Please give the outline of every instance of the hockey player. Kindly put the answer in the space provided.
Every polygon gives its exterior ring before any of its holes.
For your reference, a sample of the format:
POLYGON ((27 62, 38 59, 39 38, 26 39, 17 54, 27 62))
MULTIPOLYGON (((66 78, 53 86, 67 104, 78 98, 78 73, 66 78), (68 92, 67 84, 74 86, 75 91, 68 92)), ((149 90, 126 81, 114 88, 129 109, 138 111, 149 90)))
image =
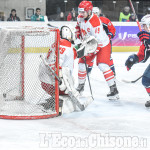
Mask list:
MULTIPOLYGON (((137 63, 143 63, 147 61, 147 60, 150 56, 150 15, 145 15, 141 20, 141 24, 144 31, 139 32, 137 35, 139 38, 139 39, 142 43, 142 45, 141 45, 137 54, 130 55, 127 60, 126 59, 125 65, 127 68, 127 70, 130 70, 133 65, 137 63)), ((142 77, 142 83, 150 97, 150 64, 146 69, 142 77)), ((145 103, 146 108, 147 107, 150 107, 150 100, 145 103)))
MULTIPOLYGON (((112 43, 111 39, 114 38, 116 31, 116 30, 112 23, 108 18, 104 17, 100 14, 100 11, 98 7, 93 7, 92 12, 99 17, 99 15, 103 25, 103 27, 108 36, 110 40, 111 46, 111 53, 112 51, 112 43)), ((110 57, 110 64, 109 65, 111 69, 114 73, 114 75, 116 75, 115 70, 115 68, 112 57, 110 57)), ((88 66, 88 73, 90 73, 92 69, 93 65, 92 63, 92 66, 88 66)))
MULTIPOLYGON (((87 36, 93 36, 97 39, 98 43, 98 45, 97 50, 93 53, 92 53, 87 56, 85 56, 86 62, 88 66, 91 66, 95 57, 97 57, 97 58, 96 62, 99 69, 103 72, 105 80, 110 88, 110 93, 106 96, 110 99, 118 99, 118 92, 115 81, 114 80, 114 74, 112 70, 111 70, 109 66, 110 60, 111 50, 111 46, 109 38, 106 33, 103 29, 102 21, 100 20, 98 16, 93 14, 92 11, 93 6, 91 2, 89 1, 82 1, 79 5, 78 10, 79 16, 78 14, 76 29, 76 37, 82 40, 87 36)), ((86 77, 86 68, 84 62, 84 61, 81 57, 79 60, 79 70, 78 74, 79 84, 77 88, 78 91, 80 92, 84 90, 84 86, 86 77)))
MULTIPOLYGON (((67 26, 62 26, 60 32, 61 39, 60 40, 60 52, 59 59, 59 76, 62 80, 62 84, 59 86, 59 90, 60 90, 59 94, 62 95, 59 102, 61 106, 59 107, 63 107, 62 105, 62 101, 64 104, 64 97, 66 97, 65 100, 66 105, 71 105, 69 109, 69 112, 74 111, 74 105, 69 98, 67 94, 70 89, 73 94, 73 95, 77 97, 79 94, 74 87, 74 84, 72 76, 74 61, 74 54, 73 47, 71 42, 73 42, 75 38, 75 29, 74 27, 70 25, 65 25, 67 26)), ((40 64, 39 73, 39 80, 40 78, 42 88, 52 97, 48 99, 44 102, 39 104, 42 105, 47 111, 47 109, 51 109, 55 108, 54 101, 55 92, 54 88, 55 80, 54 82, 55 77, 52 74, 46 67, 43 63, 40 64)), ((47 54, 46 61, 47 62, 50 64, 48 65, 52 67, 50 68, 53 68, 53 64, 55 60, 55 52, 52 51, 53 46, 52 46, 47 54)))

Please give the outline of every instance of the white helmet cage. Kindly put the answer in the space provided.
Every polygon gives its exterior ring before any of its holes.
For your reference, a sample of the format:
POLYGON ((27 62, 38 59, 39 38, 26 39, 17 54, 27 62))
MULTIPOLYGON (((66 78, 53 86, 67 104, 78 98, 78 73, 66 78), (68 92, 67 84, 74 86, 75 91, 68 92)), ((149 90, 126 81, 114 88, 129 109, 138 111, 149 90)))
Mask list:
POLYGON ((150 14, 147 14, 149 15, 145 15, 141 20, 141 23, 139 24, 144 25, 144 23, 147 27, 150 33, 150 14))
POLYGON ((92 12, 98 16, 99 16, 99 13, 100 11, 98 7, 93 7, 92 12))
POLYGON ((70 41, 74 41, 75 39, 75 28, 71 25, 65 25, 61 27, 60 34, 61 38, 66 39, 70 41))

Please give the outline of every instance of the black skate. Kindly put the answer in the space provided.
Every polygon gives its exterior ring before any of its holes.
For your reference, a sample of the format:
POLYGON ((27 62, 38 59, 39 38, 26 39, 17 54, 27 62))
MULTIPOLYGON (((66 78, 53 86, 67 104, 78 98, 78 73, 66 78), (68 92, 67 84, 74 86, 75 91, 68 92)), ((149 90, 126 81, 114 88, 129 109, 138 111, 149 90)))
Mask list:
POLYGON ((44 106, 42 107, 46 110, 52 109, 50 110, 55 111, 55 101, 53 97, 49 97, 51 98, 44 100, 47 101, 39 104, 38 105, 44 106))
POLYGON ((75 89, 80 93, 82 93, 84 90, 84 85, 86 84, 82 83, 84 84, 79 84, 77 88, 75 89))
POLYGON ((150 101, 148 101, 145 103, 145 107, 150 107, 150 101))
POLYGON ((116 84, 115 84, 111 86, 110 87, 110 91, 107 95, 107 96, 109 99, 110 100, 115 100, 119 99, 119 97, 118 93, 119 93, 117 89, 116 84))

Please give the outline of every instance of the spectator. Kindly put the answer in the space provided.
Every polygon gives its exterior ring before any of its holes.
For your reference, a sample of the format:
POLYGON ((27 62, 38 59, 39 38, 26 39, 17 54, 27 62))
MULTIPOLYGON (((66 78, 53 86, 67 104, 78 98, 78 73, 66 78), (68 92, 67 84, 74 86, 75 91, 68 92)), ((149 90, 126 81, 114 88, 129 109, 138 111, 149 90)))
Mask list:
POLYGON ((71 13, 72 17, 72 20, 75 21, 76 21, 76 13, 73 7, 71 13))
POLYGON ((72 16, 70 11, 67 17, 67 21, 71 21, 72 20, 72 16))
POLYGON ((129 18, 129 22, 135 22, 136 20, 136 15, 132 13, 129 18))
POLYGON ((12 9, 10 15, 10 17, 6 20, 9 21, 20 21, 20 18, 17 16, 16 11, 15 9, 12 9))
POLYGON ((44 16, 41 15, 41 9, 40 8, 36 8, 36 13, 35 14, 31 16, 31 21, 44 21, 44 16))
POLYGON ((60 21, 64 21, 64 13, 62 12, 60 12, 60 21))
POLYGON ((127 22, 129 20, 130 14, 130 10, 129 6, 125 6, 123 9, 123 12, 120 12, 120 14, 119 21, 122 22, 127 22))

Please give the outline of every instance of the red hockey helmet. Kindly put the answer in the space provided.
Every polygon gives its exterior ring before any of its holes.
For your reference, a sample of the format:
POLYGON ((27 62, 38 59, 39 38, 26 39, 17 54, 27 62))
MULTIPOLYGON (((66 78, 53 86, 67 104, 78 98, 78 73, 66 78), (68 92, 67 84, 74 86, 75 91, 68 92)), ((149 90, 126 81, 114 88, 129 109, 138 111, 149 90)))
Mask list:
POLYGON ((79 4, 78 11, 78 12, 87 11, 91 10, 92 11, 93 6, 91 2, 89 1, 83 1, 79 4))

